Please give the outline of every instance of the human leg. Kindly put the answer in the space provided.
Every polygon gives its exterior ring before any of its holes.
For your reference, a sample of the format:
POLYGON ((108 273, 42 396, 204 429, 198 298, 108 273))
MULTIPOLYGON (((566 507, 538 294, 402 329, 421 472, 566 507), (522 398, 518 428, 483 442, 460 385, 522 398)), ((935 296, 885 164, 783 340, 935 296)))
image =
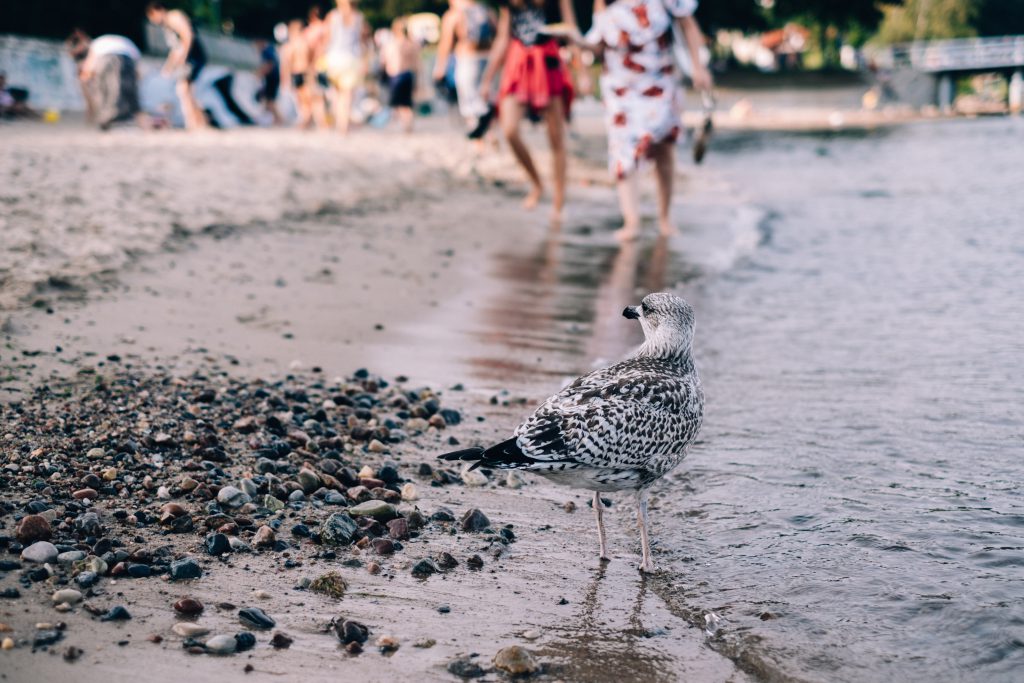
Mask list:
POLYGON ((501 127, 515 157, 526 173, 532 187, 523 203, 526 208, 532 208, 536 206, 543 192, 543 186, 529 151, 521 137, 519 125, 523 115, 522 105, 512 96, 507 96, 501 104, 500 113, 501 127))

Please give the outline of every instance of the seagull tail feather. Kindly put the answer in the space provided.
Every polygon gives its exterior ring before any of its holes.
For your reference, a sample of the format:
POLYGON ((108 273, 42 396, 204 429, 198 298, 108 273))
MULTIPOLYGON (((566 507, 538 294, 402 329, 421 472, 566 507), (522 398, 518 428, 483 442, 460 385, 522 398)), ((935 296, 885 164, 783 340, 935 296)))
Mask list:
POLYGON ((481 466, 504 468, 514 468, 526 466, 536 462, 536 460, 524 454, 517 444, 517 439, 514 437, 486 449, 478 447, 460 450, 440 455, 440 459, 448 461, 462 461, 473 462, 471 470, 481 466))

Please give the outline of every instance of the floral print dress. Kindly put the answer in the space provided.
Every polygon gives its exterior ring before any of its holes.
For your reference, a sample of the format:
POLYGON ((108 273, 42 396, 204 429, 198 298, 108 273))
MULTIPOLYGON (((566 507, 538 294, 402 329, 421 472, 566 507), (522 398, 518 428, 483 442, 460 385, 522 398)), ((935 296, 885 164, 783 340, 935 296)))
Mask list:
POLYGON ((600 81, 602 96, 605 102, 609 144, 609 169, 616 179, 622 179, 639 169, 644 160, 648 158, 652 144, 675 140, 680 131, 680 117, 682 110, 682 93, 677 76, 671 48, 672 38, 672 22, 678 17, 690 16, 697 7, 697 0, 617 0, 602 12, 594 15, 593 25, 586 38, 592 44, 605 46, 605 66, 600 81))

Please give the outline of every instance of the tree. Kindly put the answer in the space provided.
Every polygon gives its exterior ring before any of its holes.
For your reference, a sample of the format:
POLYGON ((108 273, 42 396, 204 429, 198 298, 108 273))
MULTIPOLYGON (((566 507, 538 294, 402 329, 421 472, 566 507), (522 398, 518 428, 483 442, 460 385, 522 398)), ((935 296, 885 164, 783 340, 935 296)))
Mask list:
POLYGON ((932 39, 943 39, 975 36, 977 32, 974 26, 980 3, 976 0, 907 0, 901 5, 885 5, 882 9, 884 16, 877 37, 878 42, 887 44, 932 39))

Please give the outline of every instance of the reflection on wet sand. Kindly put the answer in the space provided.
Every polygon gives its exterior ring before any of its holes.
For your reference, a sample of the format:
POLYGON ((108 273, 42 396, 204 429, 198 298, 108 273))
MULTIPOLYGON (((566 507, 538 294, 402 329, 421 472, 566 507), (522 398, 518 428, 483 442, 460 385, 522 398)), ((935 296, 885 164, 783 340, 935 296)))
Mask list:
POLYGON ((634 304, 646 293, 664 289, 674 271, 669 240, 660 237, 654 244, 598 242, 579 235, 555 233, 528 249, 500 254, 494 259, 493 276, 504 285, 481 311, 472 335, 492 352, 468 360, 474 377, 520 385, 540 375, 562 377, 588 371, 592 366, 618 360, 643 339, 639 327, 622 319, 623 307, 634 304))
POLYGON ((597 569, 585 592, 581 608, 564 628, 557 631, 555 640, 547 644, 542 654, 560 663, 557 673, 571 680, 587 681, 628 680, 651 682, 678 680, 678 672, 665 642, 671 635, 662 615, 648 603, 650 597, 646 580, 626 563, 604 563, 597 569))

